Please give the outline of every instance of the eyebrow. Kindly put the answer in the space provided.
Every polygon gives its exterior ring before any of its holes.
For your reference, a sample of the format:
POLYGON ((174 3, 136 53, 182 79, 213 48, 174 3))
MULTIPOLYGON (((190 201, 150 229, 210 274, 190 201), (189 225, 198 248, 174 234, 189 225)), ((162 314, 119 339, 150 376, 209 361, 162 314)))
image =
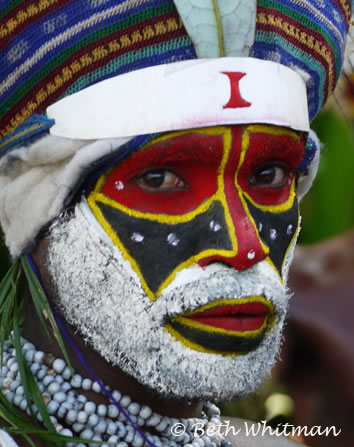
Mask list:
POLYGON ((130 162, 139 163, 139 162, 159 165, 163 164, 176 163, 187 161, 192 161, 205 164, 211 164, 220 163, 223 153, 223 140, 222 135, 212 136, 215 141, 210 141, 210 136, 208 135, 198 141, 182 141, 166 140, 162 142, 153 143, 133 154, 125 160, 121 162, 125 164, 130 162))

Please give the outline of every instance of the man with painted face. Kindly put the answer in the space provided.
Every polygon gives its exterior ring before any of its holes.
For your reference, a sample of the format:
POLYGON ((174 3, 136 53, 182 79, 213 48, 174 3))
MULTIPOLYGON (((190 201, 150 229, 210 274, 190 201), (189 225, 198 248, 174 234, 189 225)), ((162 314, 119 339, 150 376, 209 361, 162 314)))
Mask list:
MULTIPOLYGON (((29 284, 21 340, 17 328, 22 303, 8 276, 3 284, 2 315, 6 336, 1 374, 1 412, 6 432, 0 434, 3 445, 15 445, 9 434, 32 434, 23 415, 27 414, 47 429, 35 433, 35 445, 49 445, 59 435, 101 441, 101 445, 188 445, 199 446, 227 445, 218 410, 210 401, 234 399, 254 391, 269 372, 278 351, 288 300, 286 280, 299 227, 298 202, 311 185, 318 165, 318 141, 308 125, 333 90, 340 70, 352 9, 350 0, 316 2, 242 1, 196 2, 167 0, 127 1, 36 2, 31 5, 8 1, 2 6, 1 35, 4 41, 2 78, 0 220, 13 259, 19 258, 29 284), (57 326, 64 339, 68 358, 62 361, 65 350, 58 344, 57 326), (52 334, 47 337, 40 316, 44 314, 52 334), (38 292, 38 280, 42 283, 49 303, 38 292), (41 393, 35 394, 32 373, 41 393), (37 32, 46 38, 34 39, 37 32)), ((240 423, 230 440, 236 445, 253 446, 256 441, 240 423)), ((262 437, 262 445, 289 445, 291 440, 262 437)), ((12 269, 15 285, 22 272, 18 262, 12 269)), ((28 437, 19 437, 18 446, 27 445, 28 437)), ((66 445, 85 445, 76 439, 66 445)))

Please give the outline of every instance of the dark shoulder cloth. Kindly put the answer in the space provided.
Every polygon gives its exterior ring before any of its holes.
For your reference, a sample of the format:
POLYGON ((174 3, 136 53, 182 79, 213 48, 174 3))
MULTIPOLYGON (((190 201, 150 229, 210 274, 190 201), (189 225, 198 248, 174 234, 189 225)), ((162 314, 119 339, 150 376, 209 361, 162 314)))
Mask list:
MULTIPOLYGON (((227 440, 235 447, 298 447, 301 445, 297 442, 292 440, 288 437, 284 435, 284 431, 280 427, 276 430, 266 426, 265 421, 257 422, 248 421, 243 419, 225 417, 220 427, 220 434, 226 437, 227 440)), ((291 426, 289 426, 286 433, 291 433, 291 426)), ((305 447, 302 443, 301 447, 305 447)))

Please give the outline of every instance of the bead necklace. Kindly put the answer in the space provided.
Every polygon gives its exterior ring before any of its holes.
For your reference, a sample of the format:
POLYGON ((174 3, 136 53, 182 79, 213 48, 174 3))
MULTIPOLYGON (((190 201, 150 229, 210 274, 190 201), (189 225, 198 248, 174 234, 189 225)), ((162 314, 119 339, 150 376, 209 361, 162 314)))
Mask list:
MULTIPOLYGON (((84 378, 79 374, 72 375, 64 360, 36 350, 34 345, 22 338, 22 348, 24 357, 36 379, 52 422, 58 433, 67 436, 76 436, 95 441, 102 441, 101 447, 110 447, 103 442, 115 443, 120 447, 142 447, 145 441, 129 422, 124 414, 113 404, 96 404, 88 399, 80 390, 102 393, 100 385, 88 378, 84 378)), ((200 418, 177 419, 159 415, 147 406, 133 402, 128 395, 123 395, 117 390, 112 390, 106 386, 114 398, 125 411, 134 423, 143 430, 149 427, 160 435, 153 435, 145 431, 145 436, 157 447, 165 446, 174 447, 182 446, 187 447, 200 447, 227 447, 231 445, 219 434, 217 429, 220 425, 220 410, 216 406, 209 402, 205 404, 200 418), (198 436, 197 428, 203 428, 205 434, 198 436)), ((11 342, 7 341, 4 345, 3 367, 0 372, 0 388, 8 401, 30 415, 30 411, 24 395, 24 389, 21 383, 16 357, 16 352, 11 342)), ((84 443, 66 443, 70 447, 85 447, 84 443)), ((39 412, 34 408, 35 415, 40 422, 42 418, 39 412)))

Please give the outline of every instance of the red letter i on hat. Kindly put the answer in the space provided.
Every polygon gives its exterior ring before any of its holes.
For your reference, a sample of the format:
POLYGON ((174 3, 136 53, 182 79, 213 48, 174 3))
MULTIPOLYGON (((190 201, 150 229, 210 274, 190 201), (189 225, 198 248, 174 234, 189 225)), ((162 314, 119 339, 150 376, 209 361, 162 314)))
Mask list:
POLYGON ((221 72, 228 77, 230 81, 231 93, 230 98, 227 104, 222 107, 225 108, 237 108, 250 107, 252 104, 244 100, 241 96, 239 85, 240 80, 246 75, 246 73, 232 72, 221 72))

